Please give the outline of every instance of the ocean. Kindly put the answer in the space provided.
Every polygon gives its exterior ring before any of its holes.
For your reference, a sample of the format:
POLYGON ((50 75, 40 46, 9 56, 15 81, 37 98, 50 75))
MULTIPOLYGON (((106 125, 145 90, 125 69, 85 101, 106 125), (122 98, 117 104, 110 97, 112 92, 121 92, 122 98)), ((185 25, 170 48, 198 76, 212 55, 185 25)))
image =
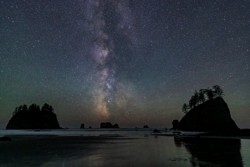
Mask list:
POLYGON ((10 136, 11 141, 0 141, 0 167, 23 167, 84 167, 157 167, 162 167, 164 166, 171 167, 250 167, 250 140, 246 139, 214 138, 194 138, 192 137, 182 138, 170 136, 157 136, 151 135, 153 129, 81 129, 65 129, 61 130, 0 130, 0 136, 10 136))

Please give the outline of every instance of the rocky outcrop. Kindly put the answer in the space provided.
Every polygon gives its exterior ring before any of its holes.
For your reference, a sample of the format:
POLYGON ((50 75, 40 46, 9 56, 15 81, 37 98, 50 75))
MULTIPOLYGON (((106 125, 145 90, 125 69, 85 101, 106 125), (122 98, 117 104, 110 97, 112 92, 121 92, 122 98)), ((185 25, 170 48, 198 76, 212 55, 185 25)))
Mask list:
POLYGON ((86 126, 82 123, 80 127, 80 129, 84 129, 85 127, 86 126))
POLYGON ((149 128, 149 126, 148 125, 144 125, 143 128, 149 128))
POLYGON ((119 125, 117 124, 112 125, 110 122, 103 122, 100 124, 100 128, 119 128, 119 125))
POLYGON ((217 97, 216 99, 210 100, 192 109, 182 118, 178 124, 178 129, 180 130, 193 131, 202 131, 213 132, 230 133, 234 133, 239 131, 239 129, 234 121, 231 117, 230 111, 227 105, 224 100, 220 97, 217 97))
POLYGON ((29 108, 25 105, 19 106, 13 114, 12 118, 9 121, 7 125, 6 129, 59 129, 60 127, 55 113, 53 113, 53 107, 45 103, 40 111, 40 107, 38 105, 32 104, 29 108))

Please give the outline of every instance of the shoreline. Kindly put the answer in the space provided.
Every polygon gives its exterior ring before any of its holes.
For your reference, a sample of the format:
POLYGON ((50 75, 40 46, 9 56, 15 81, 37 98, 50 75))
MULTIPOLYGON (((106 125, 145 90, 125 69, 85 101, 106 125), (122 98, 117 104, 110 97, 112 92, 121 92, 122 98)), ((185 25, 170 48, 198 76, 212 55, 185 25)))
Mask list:
POLYGON ((60 139, 70 139, 93 140, 99 140, 120 139, 139 138, 144 136, 162 136, 173 137, 182 139, 189 138, 200 139, 204 138, 225 139, 243 139, 250 140, 250 135, 248 135, 248 130, 238 131, 235 135, 216 132, 206 132, 184 131, 165 131, 161 130, 155 133, 152 129, 137 129, 131 128, 127 129, 123 128, 124 129, 95 129, 91 130, 87 129, 70 129, 42 130, 33 129, 17 130, 0 130, 0 141, 4 142, 5 141, 21 140, 38 139, 51 139, 55 138, 60 139))

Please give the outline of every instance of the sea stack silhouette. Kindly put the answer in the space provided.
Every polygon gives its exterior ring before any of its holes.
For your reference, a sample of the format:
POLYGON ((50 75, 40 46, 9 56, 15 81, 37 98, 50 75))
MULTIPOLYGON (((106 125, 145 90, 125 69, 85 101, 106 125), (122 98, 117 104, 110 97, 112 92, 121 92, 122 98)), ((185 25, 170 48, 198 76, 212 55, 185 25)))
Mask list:
POLYGON ((222 97, 217 97, 215 98, 207 101, 193 108, 188 112, 186 114, 179 122, 177 126, 178 131, 179 130, 190 131, 197 131, 216 132, 230 134, 236 133, 240 130, 232 118, 228 106, 222 97))
POLYGON ((53 111, 53 109, 51 105, 45 103, 40 110, 39 105, 33 104, 28 107, 26 106, 28 105, 22 105, 16 108, 15 112, 14 112, 12 117, 9 121, 6 127, 6 129, 58 129, 60 128, 56 115, 53 111))
POLYGON ((113 123, 107 122, 103 122, 100 124, 100 128, 119 128, 119 125, 117 123, 113 125, 111 124, 113 123))

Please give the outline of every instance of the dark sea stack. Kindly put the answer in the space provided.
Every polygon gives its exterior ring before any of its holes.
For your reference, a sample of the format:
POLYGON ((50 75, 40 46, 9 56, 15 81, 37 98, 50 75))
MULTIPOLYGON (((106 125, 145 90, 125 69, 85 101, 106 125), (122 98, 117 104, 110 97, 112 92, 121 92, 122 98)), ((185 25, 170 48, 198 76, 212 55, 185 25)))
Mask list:
POLYGON ((113 127, 114 128, 119 128, 119 125, 118 124, 114 124, 113 127))
POLYGON ((224 98, 218 97, 217 98, 210 100, 207 101, 192 109, 182 118, 178 124, 178 129, 180 130, 193 131, 203 131, 212 132, 231 133, 235 133, 239 131, 239 129, 234 121, 231 117, 230 111, 227 105, 223 99, 224 98))
POLYGON ((144 125, 143 128, 149 128, 149 126, 148 125, 144 125))
POLYGON ((80 129, 84 129, 85 127, 86 126, 82 123, 80 127, 80 129))
POLYGON ((19 107, 19 110, 14 112, 12 117, 9 121, 6 127, 6 129, 60 129, 59 123, 58 122, 57 117, 55 113, 53 113, 53 109, 51 105, 45 104, 44 105, 40 111, 40 107, 37 105, 32 104, 28 109, 26 105, 24 105, 19 107))
POLYGON ((119 128, 119 125, 117 124, 112 125, 110 122, 103 122, 100 124, 100 128, 119 128))

